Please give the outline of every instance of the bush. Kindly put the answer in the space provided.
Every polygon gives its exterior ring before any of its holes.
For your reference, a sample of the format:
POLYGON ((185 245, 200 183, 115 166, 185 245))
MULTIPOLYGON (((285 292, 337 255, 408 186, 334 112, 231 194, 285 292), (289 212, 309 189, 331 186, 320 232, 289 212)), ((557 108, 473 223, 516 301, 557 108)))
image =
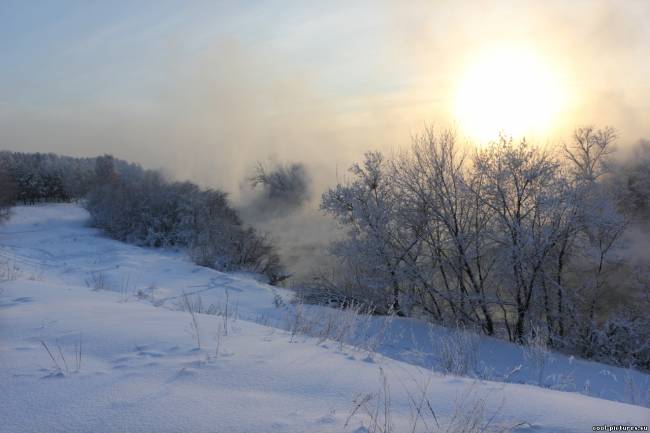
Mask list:
POLYGON ((191 257, 197 264, 223 271, 245 270, 265 274, 273 284, 285 279, 286 275, 273 245, 267 236, 258 234, 254 229, 245 226, 237 213, 228 202, 226 193, 218 190, 203 190, 191 182, 172 182, 165 179, 160 172, 142 169, 137 166, 125 164, 118 165, 111 156, 102 156, 96 160, 95 185, 88 195, 85 205, 91 216, 93 225, 104 230, 112 237, 119 240, 149 247, 182 247, 188 249, 191 257))

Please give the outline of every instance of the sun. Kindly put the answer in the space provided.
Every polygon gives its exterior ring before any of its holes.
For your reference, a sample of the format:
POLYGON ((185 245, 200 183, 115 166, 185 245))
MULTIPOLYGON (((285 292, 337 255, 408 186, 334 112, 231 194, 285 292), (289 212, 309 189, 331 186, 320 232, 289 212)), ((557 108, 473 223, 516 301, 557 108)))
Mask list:
POLYGON ((552 128, 565 103, 565 94, 557 74, 550 64, 532 50, 518 49, 499 49, 486 52, 475 59, 459 82, 455 100, 454 116, 461 130, 473 138, 483 141, 494 139, 501 133, 515 137, 545 134, 552 128))

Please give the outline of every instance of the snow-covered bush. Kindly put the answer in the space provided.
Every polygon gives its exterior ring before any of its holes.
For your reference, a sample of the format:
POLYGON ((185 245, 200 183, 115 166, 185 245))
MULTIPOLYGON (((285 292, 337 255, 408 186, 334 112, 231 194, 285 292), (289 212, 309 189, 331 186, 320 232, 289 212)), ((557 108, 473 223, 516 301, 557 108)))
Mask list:
POLYGON ((142 169, 138 166, 119 164, 110 156, 103 156, 96 159, 95 186, 88 195, 85 205, 91 215, 93 225, 106 231, 111 237, 124 241, 152 247, 187 247, 191 256, 198 264, 225 271, 244 270, 262 273, 268 277, 271 283, 276 283, 286 277, 278 255, 267 236, 257 233, 254 229, 245 226, 235 210, 231 207, 224 192, 217 190, 204 190, 189 182, 172 182, 165 179, 160 172, 142 169))
POLYGON ((650 370, 650 339, 648 339, 648 331, 650 327, 650 319, 645 315, 634 315, 627 311, 612 313, 602 324, 592 324, 585 333, 581 335, 576 345, 583 356, 595 359, 602 362, 628 367, 650 370))

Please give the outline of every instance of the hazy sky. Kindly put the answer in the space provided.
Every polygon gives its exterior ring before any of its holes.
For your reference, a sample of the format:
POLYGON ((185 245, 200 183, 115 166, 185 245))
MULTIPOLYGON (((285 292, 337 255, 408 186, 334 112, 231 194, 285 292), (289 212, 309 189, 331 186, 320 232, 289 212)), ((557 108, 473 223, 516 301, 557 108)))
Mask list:
POLYGON ((449 126, 457 120, 452 109, 459 82, 476 58, 491 50, 516 46, 543 59, 557 77, 567 97, 545 138, 556 140, 574 126, 588 123, 618 128, 624 142, 650 136, 650 1, 424 1, 420 2, 212 1, 0 1, 0 148, 27 151, 46 151, 75 155, 108 153, 153 167, 163 167, 180 177, 226 188, 235 194, 243 175, 258 159, 303 160, 325 181, 333 178, 366 149, 403 145, 428 122, 449 126))

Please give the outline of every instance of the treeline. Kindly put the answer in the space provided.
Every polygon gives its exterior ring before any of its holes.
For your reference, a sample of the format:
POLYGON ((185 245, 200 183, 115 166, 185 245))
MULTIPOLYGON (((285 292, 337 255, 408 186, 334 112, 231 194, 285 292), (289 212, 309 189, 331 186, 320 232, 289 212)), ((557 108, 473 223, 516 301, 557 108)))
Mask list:
POLYGON ((16 203, 31 204, 47 201, 83 200, 84 205, 91 215, 91 223, 115 239, 150 247, 178 247, 187 248, 191 256, 198 264, 225 271, 243 270, 265 274, 273 285, 287 276, 273 245, 267 237, 244 225, 238 214, 230 205, 224 192, 217 190, 204 190, 190 182, 174 182, 166 180, 159 171, 147 170, 108 155, 95 158, 79 158, 63 157, 52 154, 32 154, 9 152, 0 152, 0 210, 16 203))
POLYGON ((616 134, 612 130, 577 129, 572 143, 557 152, 504 138, 489 145, 471 150, 460 145, 454 133, 429 130, 415 139, 410 150, 388 159, 378 152, 367 153, 363 163, 352 165, 350 179, 323 194, 321 208, 339 221, 348 235, 331 249, 340 262, 334 273, 312 285, 306 296, 339 302, 365 302, 379 311, 424 317, 436 323, 468 327, 521 344, 540 340, 553 347, 608 362, 650 369, 648 281, 643 269, 631 269, 622 261, 617 247, 627 223, 617 199, 622 193, 609 178, 607 160, 616 134))
POLYGON ((18 202, 25 204, 33 204, 44 201, 66 201, 83 197, 89 190, 94 169, 94 158, 76 158, 54 155, 56 154, 24 153, 1 151, 0 156, 0 197, 3 203, 12 204, 18 202))

